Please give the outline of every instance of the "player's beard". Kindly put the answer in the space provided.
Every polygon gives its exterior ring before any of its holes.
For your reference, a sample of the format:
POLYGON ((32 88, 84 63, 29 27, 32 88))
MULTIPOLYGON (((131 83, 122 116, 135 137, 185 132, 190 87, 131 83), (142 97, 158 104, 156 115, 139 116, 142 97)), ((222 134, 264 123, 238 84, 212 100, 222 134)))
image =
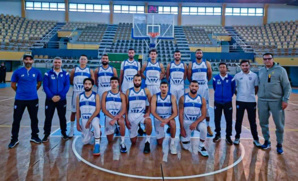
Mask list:
POLYGON ((142 85, 140 84, 138 84, 134 83, 134 87, 137 88, 138 88, 142 85))
POLYGON ((197 60, 201 60, 203 58, 201 57, 196 57, 197 60))
POLYGON ((108 62, 102 62, 103 65, 108 65, 108 62))
POLYGON ((129 56, 129 59, 134 59, 134 56, 129 56))
POLYGON ((192 89, 189 91, 193 94, 196 94, 197 92, 197 90, 193 89, 192 89))
POLYGON ((87 87, 84 87, 84 89, 86 92, 90 92, 92 90, 92 86, 91 88, 87 87))
POLYGON ((32 67, 32 63, 25 63, 25 67, 27 68, 31 68, 32 67))

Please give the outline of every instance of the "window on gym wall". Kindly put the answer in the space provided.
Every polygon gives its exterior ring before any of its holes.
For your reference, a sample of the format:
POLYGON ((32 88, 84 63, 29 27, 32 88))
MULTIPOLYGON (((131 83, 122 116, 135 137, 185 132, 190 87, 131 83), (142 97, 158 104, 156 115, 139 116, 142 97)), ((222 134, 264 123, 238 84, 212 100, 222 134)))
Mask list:
POLYGON ((114 13, 137 13, 139 14, 144 13, 144 6, 140 6, 128 5, 114 5, 114 13))
POLYGON ((182 7, 182 15, 221 15, 222 11, 221 7, 182 7))
POLYGON ((263 16, 264 14, 263 12, 263 8, 234 8, 236 7, 232 8, 228 7, 227 9, 226 7, 226 15, 229 16, 263 16))
POLYGON ((92 4, 76 3, 69 3, 69 11, 76 12, 99 12, 108 13, 110 12, 109 5, 96 4, 92 4))
POLYGON ((178 14, 178 7, 168 6, 158 6, 158 13, 161 14, 178 14))
POLYGON ((65 3, 60 3, 44 2, 33 2, 27 1, 25 5, 26 6, 26 10, 34 10, 51 11, 65 11, 65 3))

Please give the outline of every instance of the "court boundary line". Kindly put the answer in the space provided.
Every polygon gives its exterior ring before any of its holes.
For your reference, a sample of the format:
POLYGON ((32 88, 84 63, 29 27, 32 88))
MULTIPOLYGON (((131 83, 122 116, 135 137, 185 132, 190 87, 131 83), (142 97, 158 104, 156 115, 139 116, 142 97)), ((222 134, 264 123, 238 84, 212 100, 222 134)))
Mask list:
POLYGON ((72 144, 72 150, 75 155, 77 158, 78 159, 87 165, 101 171, 115 175, 120 176, 132 178, 141 179, 145 179, 160 180, 164 178, 165 179, 170 179, 174 180, 181 179, 189 179, 203 177, 217 174, 228 170, 232 168, 238 164, 242 161, 245 155, 245 151, 244 146, 240 143, 239 145, 241 149, 241 154, 239 158, 232 164, 228 166, 221 169, 215 171, 202 174, 186 176, 170 177, 155 177, 143 176, 128 174, 123 173, 110 170, 100 167, 91 163, 83 158, 82 157, 77 151, 75 147, 75 144, 77 140, 79 137, 75 137, 75 138, 72 144))
POLYGON ((9 98, 0 100, 0 102, 4 102, 15 98, 16 97, 11 97, 9 98))

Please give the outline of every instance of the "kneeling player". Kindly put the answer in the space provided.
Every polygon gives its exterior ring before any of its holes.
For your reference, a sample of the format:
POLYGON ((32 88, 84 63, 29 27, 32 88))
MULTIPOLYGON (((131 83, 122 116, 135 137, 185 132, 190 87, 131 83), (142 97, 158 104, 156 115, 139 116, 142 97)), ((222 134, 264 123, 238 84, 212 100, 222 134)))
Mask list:
POLYGON ((200 133, 199 151, 201 155, 206 157, 208 156, 208 152, 206 150, 204 146, 204 142, 206 138, 207 132, 207 127, 205 122, 206 114, 206 103, 205 99, 200 96, 197 92, 199 88, 198 82, 193 80, 190 84, 189 86, 190 92, 181 97, 179 101, 179 119, 181 131, 181 139, 183 148, 188 150, 190 147, 190 143, 191 133, 195 130, 199 131, 200 133))
POLYGON ((106 117, 105 120, 105 133, 107 136, 108 141, 111 142, 113 139, 114 134, 116 126, 116 123, 118 123, 120 127, 121 140, 120 149, 121 152, 124 153, 126 152, 126 147, 124 142, 125 138, 125 127, 124 118, 123 116, 126 112, 126 98, 124 94, 120 92, 118 88, 119 84, 119 79, 116 77, 112 77, 110 80, 111 90, 109 91, 104 92, 102 96, 102 110, 106 117))
POLYGON ((100 128, 99 123, 100 119, 99 118, 100 106, 99 95, 92 91, 92 86, 93 88, 94 83, 93 79, 89 78, 85 78, 83 82, 84 89, 85 91, 81 93, 77 96, 76 106, 77 110, 77 120, 82 120, 81 121, 77 121, 77 130, 81 132, 82 132, 83 143, 86 144, 90 144, 94 135, 95 138, 95 142, 93 154, 97 156, 100 155, 100 128), (91 125, 93 129, 93 131, 91 131, 91 130, 91 125))
POLYGON ((131 141, 134 145, 136 143, 138 132, 138 124, 141 123, 145 124, 146 128, 146 138, 144 150, 144 153, 150 153, 150 137, 152 130, 152 124, 150 116, 150 103, 149 105, 150 99, 150 93, 148 89, 146 88, 142 89, 141 84, 142 80, 140 75, 136 74, 133 79, 134 86, 126 91, 128 111, 126 117, 126 125, 129 130, 130 134, 131 141))
POLYGON ((170 127, 171 139, 170 144, 170 148, 171 154, 177 154, 177 150, 174 143, 175 143, 176 125, 175 118, 177 115, 177 105, 175 96, 168 92, 168 83, 166 82, 161 82, 160 87, 161 92, 154 95, 153 96, 151 100, 151 112, 155 118, 154 122, 157 140, 158 144, 161 145, 165 136, 164 129, 164 127, 167 123, 170 127))

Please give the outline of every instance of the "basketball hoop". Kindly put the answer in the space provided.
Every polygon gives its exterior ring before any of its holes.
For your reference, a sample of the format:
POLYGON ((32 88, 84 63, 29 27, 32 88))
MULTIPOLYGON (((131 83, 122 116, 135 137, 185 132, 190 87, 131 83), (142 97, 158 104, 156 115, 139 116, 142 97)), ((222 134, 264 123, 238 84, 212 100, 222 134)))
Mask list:
POLYGON ((148 33, 151 38, 155 38, 160 34, 157 32, 150 32, 148 33))

